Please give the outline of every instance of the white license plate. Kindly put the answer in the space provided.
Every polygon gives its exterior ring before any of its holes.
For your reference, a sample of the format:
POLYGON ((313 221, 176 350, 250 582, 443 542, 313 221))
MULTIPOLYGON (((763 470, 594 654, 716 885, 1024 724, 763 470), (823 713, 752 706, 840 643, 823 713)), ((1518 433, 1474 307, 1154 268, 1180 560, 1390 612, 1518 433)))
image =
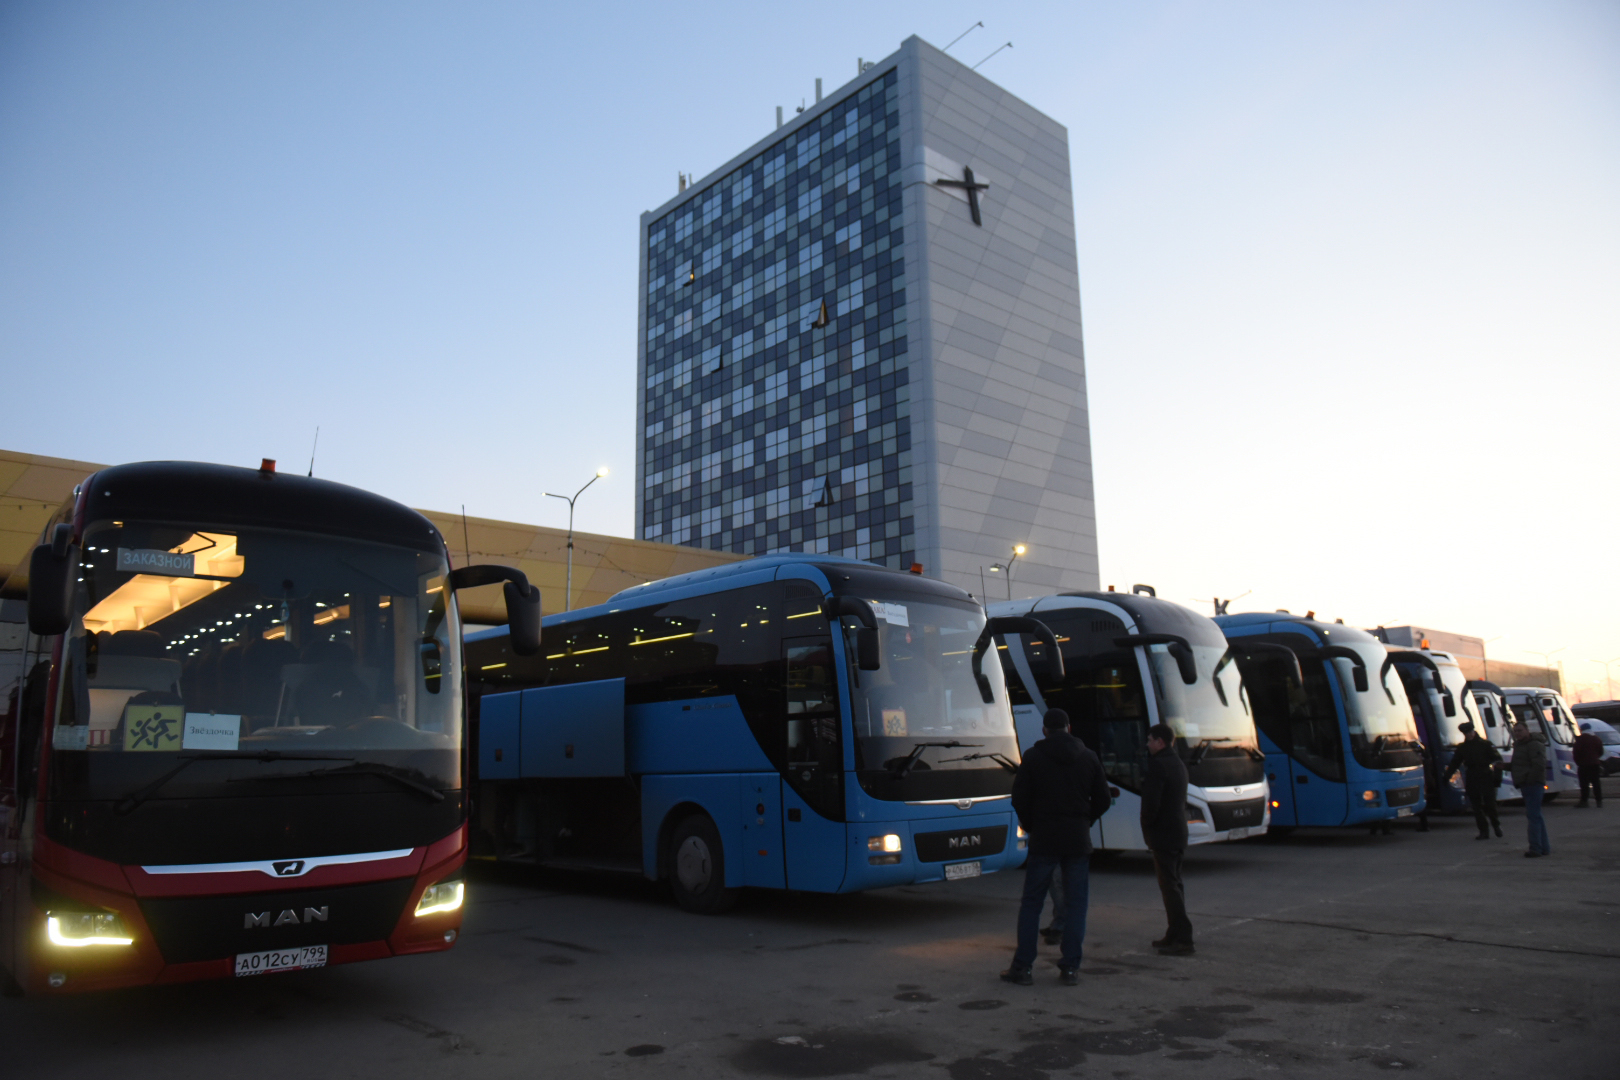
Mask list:
POLYGON ((1405 817, 1412 816, 1414 812, 1413 808, 1408 807, 1398 809, 1397 813, 1397 817, 1405 817))
POLYGON ((327 964, 327 944, 238 954, 235 959, 235 975, 240 977, 321 967, 327 964))
POLYGON ((945 880, 959 880, 980 877, 982 872, 980 862, 975 861, 966 863, 948 864, 944 867, 945 880))
POLYGON ((1250 834, 1250 827, 1235 827, 1229 830, 1228 837, 1230 839, 1247 838, 1250 834))

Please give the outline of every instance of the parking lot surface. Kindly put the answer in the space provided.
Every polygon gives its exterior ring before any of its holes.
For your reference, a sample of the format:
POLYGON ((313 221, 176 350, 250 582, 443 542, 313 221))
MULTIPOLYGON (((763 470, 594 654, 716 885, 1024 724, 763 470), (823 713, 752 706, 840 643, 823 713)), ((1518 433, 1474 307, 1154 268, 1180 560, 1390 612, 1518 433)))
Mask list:
POLYGON ((1164 926, 1151 866, 1145 855, 1119 855, 1093 864, 1090 923, 1080 987, 1062 987, 1046 946, 1032 988, 1005 984, 1021 873, 840 897, 747 892, 734 912, 716 918, 685 915, 638 879, 480 866, 472 871, 465 933, 449 954, 247 979, 90 996, 0 1001, 8 1078, 356 1077, 941 1077, 957 1080, 1063 1077, 1353 1077, 1408 1071, 1434 1077, 1620 1077, 1620 805, 1594 810, 1549 806, 1552 858, 1524 859, 1522 812, 1505 807, 1505 840, 1475 841, 1471 819, 1437 818, 1426 834, 1404 821, 1392 837, 1338 829, 1193 849, 1186 865, 1198 954, 1161 958, 1147 944, 1164 926))

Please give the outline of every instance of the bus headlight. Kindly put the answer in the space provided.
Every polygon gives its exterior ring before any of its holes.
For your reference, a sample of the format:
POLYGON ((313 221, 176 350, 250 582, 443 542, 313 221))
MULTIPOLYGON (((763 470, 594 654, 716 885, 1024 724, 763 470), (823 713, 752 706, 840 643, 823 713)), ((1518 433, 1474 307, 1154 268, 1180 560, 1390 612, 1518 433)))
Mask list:
POLYGON ((52 944, 64 947, 113 946, 130 946, 134 941, 119 916, 109 912, 64 912, 47 914, 47 935, 52 944))
POLYGON ((464 898, 464 880, 454 880, 441 882, 431 885, 425 890, 415 910, 415 917, 457 910, 462 906, 464 898))
POLYGON ((1362 793, 1362 798, 1364 803, 1370 805, 1376 805, 1379 801, 1379 792, 1372 790, 1367 790, 1362 793))
POLYGON ((1206 820, 1205 816, 1201 808, 1188 802, 1186 807, 1187 815, 1187 819, 1189 823, 1205 824, 1206 820))
POLYGON ((868 851, 874 853, 868 856, 869 865, 892 865, 901 863, 902 840, 898 834, 887 834, 880 836, 873 836, 868 838, 868 851))

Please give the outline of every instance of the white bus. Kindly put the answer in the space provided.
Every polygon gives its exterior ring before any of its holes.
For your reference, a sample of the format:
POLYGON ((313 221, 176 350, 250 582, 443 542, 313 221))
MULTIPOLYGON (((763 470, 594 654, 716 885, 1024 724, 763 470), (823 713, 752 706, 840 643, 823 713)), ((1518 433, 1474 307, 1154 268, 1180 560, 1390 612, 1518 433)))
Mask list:
POLYGON ((1157 599, 1145 585, 1134 594, 1079 592, 989 605, 992 616, 1031 616, 1052 629, 1059 642, 1066 674, 1059 686, 1038 686, 1033 673, 1045 665, 1044 644, 1016 634, 998 641, 1022 751, 1041 737, 1041 717, 1048 708, 1062 708, 1071 718, 1072 731, 1099 755, 1115 798, 1112 810, 1093 826, 1092 844, 1103 850, 1145 850, 1139 823, 1140 791, 1146 765, 1148 727, 1164 721, 1176 732, 1174 747, 1188 767, 1189 844, 1198 844, 1263 834, 1270 822, 1269 792, 1254 723, 1236 664, 1232 660, 1224 634, 1213 621, 1175 603, 1157 599))

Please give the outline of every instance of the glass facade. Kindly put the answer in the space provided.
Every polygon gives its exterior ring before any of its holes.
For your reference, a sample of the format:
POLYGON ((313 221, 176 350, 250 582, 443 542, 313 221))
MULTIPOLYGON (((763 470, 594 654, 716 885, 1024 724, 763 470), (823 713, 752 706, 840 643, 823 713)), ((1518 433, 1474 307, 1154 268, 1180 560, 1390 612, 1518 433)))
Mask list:
POLYGON ((842 554, 905 570, 914 559, 914 544, 900 150, 895 73, 890 70, 650 224, 647 230, 641 516, 643 539, 751 554, 785 550, 842 554))

